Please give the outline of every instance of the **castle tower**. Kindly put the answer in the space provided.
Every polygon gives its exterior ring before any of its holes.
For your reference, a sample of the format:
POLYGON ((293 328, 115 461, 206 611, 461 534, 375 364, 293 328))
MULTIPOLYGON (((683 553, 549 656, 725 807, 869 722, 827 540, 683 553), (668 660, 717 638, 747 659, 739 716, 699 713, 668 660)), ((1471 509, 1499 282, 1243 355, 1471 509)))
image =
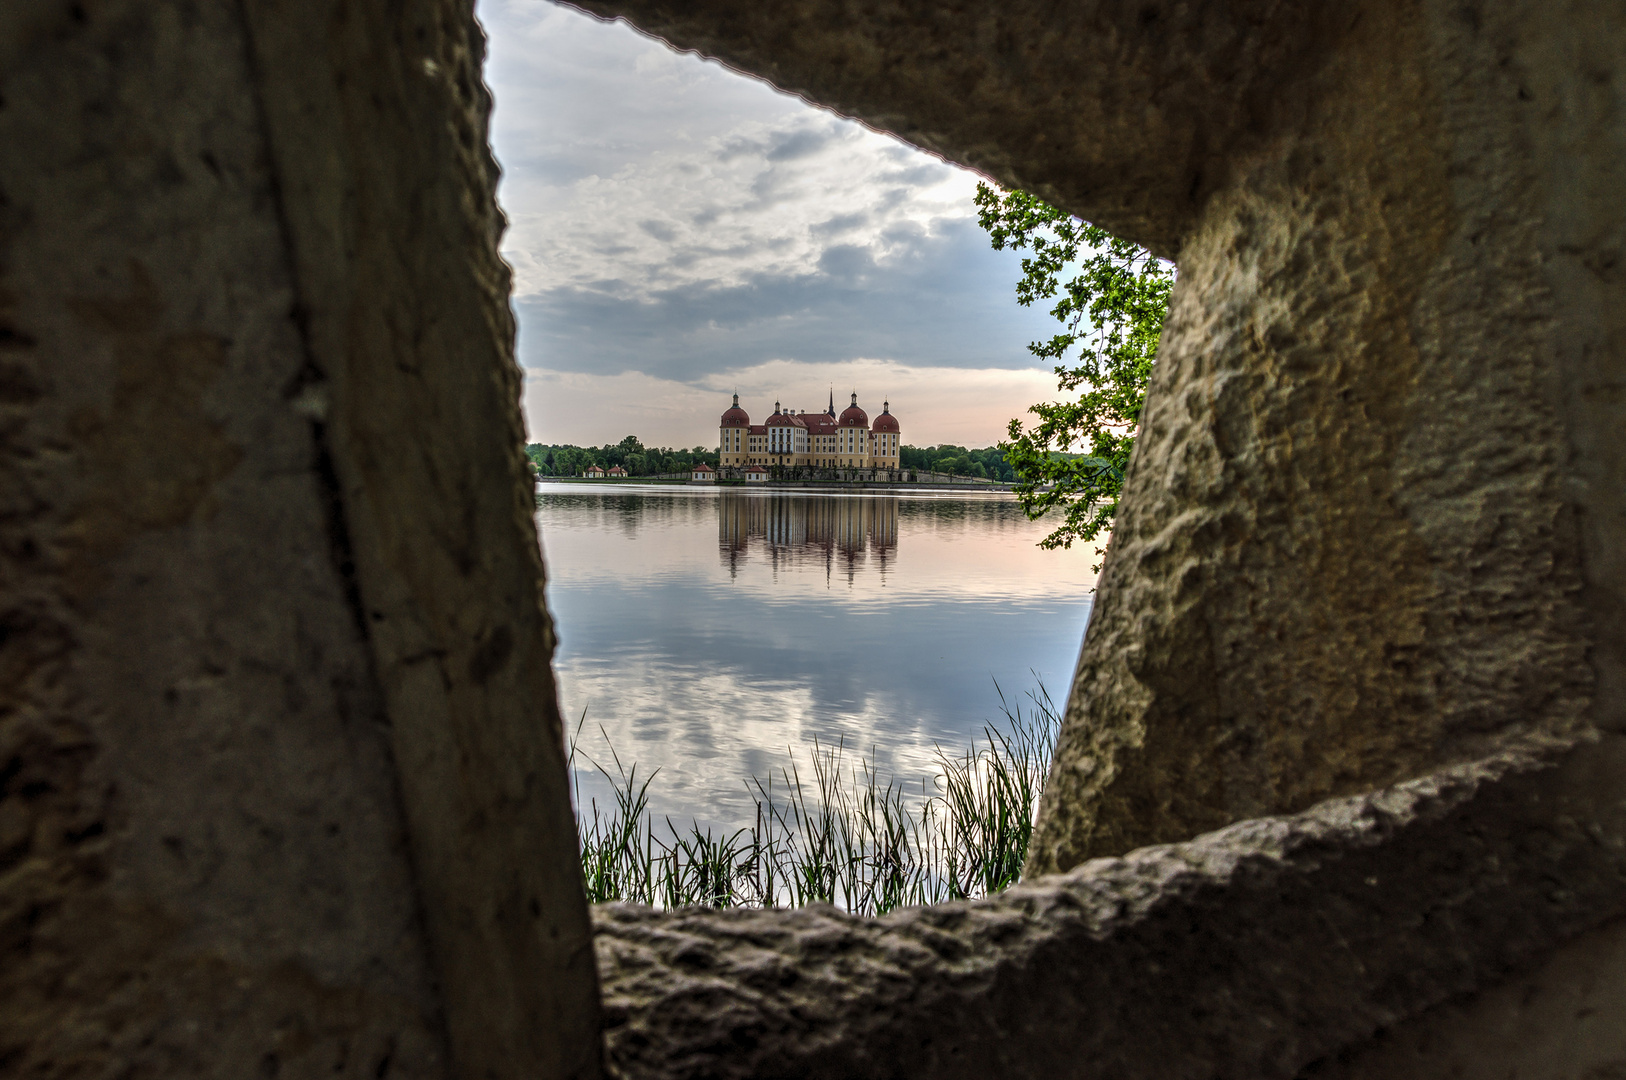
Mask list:
POLYGON ((901 467, 901 432, 897 419, 890 413, 889 402, 884 401, 882 413, 875 419, 870 435, 872 468, 897 470, 901 467))
POLYGON ((743 467, 748 449, 750 421, 748 414, 740 407, 737 392, 733 397, 733 405, 723 413, 720 422, 719 447, 719 468, 743 467))
POLYGON ((869 468, 869 421, 866 413, 857 404, 857 396, 855 390, 851 397, 851 405, 841 413, 838 422, 838 463, 841 468, 869 468))

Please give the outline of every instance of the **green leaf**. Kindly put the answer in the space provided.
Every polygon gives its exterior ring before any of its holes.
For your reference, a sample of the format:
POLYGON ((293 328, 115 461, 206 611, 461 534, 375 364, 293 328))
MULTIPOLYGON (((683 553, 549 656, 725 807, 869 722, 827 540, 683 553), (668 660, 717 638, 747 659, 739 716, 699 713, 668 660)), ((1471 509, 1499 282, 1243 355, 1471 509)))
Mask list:
POLYGON ((1026 427, 1020 419, 1010 421, 1007 441, 998 445, 1017 480, 1016 493, 1030 520, 1059 512, 1060 522, 1040 543, 1045 548, 1068 548, 1075 542, 1091 543, 1112 527, 1176 273, 1174 266, 1023 191, 1002 192, 980 183, 975 198, 979 222, 996 250, 1026 250, 1015 298, 1024 306, 1055 300, 1050 312, 1064 331, 1027 347, 1036 358, 1053 362, 1059 389, 1077 398, 1033 405, 1028 411, 1038 419, 1026 427), (1073 456, 1074 446, 1086 456, 1073 456))

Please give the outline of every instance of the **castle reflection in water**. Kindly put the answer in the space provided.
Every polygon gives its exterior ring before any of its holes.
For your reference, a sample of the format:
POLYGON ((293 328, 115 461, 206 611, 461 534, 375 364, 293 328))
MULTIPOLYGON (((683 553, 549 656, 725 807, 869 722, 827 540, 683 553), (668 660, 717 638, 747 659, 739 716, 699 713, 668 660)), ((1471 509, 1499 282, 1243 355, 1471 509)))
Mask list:
POLYGON ((883 578, 890 562, 896 558, 899 522, 899 499, 887 496, 837 498, 788 494, 720 492, 718 496, 719 552, 733 575, 745 559, 758 555, 778 565, 802 566, 822 565, 830 575, 843 574, 850 581, 871 559, 883 578))

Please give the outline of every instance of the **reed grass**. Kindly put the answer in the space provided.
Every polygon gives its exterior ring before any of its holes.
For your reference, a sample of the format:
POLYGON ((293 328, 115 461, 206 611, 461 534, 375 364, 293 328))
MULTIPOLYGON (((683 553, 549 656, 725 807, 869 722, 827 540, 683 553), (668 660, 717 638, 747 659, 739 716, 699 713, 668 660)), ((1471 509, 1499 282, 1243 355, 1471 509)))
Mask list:
MULTIPOLYGON (((613 785, 613 805, 601 808, 595 799, 577 815, 584 877, 590 902, 631 901, 662 907, 799 906, 824 901, 861 915, 879 915, 901 906, 985 896, 1018 881, 1060 723, 1056 707, 1042 683, 1019 699, 1009 701, 995 683, 1004 720, 984 725, 983 738, 957 754, 936 746, 937 776, 920 779, 919 790, 879 771, 875 756, 852 758, 843 742, 832 746, 815 741, 804 764, 793 752, 779 770, 747 782, 757 808, 753 826, 718 835, 692 821, 685 829, 666 817, 658 824, 647 807, 655 771, 641 777, 637 765, 626 766, 611 748, 613 771, 581 754, 613 785)), ((577 739, 570 746, 573 777, 577 739)))

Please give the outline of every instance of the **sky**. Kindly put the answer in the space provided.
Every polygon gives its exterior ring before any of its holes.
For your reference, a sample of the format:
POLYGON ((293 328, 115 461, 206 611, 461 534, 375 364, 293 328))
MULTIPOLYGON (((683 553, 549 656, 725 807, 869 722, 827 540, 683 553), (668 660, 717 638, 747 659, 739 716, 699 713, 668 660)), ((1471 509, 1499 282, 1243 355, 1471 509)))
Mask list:
POLYGON ((1050 315, 1015 304, 1020 256, 993 251, 975 219, 973 174, 712 63, 546 0, 479 0, 478 13, 490 38, 486 77, 495 97, 492 140, 503 174, 498 197, 511 223, 501 251, 512 267, 529 440, 599 446, 635 433, 647 446, 715 446, 718 417, 736 391, 755 422, 765 419, 778 399, 788 408, 823 409, 833 388, 839 409, 852 391, 873 416, 888 399, 908 445, 992 445, 1030 404, 1056 396, 1055 376, 1027 353, 1026 343, 1057 332, 1050 315))

